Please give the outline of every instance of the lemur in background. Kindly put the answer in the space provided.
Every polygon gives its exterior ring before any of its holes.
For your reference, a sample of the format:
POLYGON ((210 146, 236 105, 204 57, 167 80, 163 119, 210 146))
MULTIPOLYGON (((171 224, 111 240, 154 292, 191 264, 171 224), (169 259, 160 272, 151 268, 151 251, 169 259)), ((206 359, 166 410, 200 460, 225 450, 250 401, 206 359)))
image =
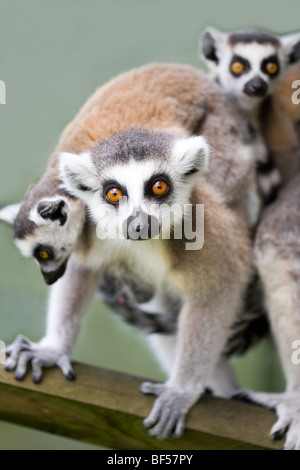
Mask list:
POLYGON ((284 79, 291 66, 299 60, 299 54, 300 34, 295 34, 279 36, 256 30, 248 30, 225 33, 210 27, 200 36, 199 47, 200 55, 215 75, 217 81, 225 92, 235 99, 248 120, 253 132, 253 144, 255 148, 257 164, 258 185, 266 204, 270 203, 276 198, 281 182, 280 173, 274 163, 271 149, 268 145, 268 138, 265 142, 265 128, 264 121, 267 117, 266 103, 284 79))
POLYGON ((272 428, 270 433, 271 439, 281 439, 287 431, 284 449, 300 450, 300 372, 299 357, 300 323, 300 289, 299 285, 300 273, 300 250, 299 246, 300 234, 300 210, 299 206, 300 194, 300 172, 282 189, 277 200, 269 207, 265 211, 258 227, 254 247, 255 263, 262 281, 266 308, 286 379, 286 391, 280 394, 257 392, 246 390, 237 393, 237 397, 251 401, 276 411, 278 419, 272 428))
POLYGON ((286 380, 286 389, 284 393, 273 394, 269 393, 246 391, 240 392, 237 396, 275 410, 278 418, 271 430, 270 435, 272 439, 279 439, 286 435, 285 449, 300 450, 300 393, 299 354, 296 349, 300 338, 299 318, 300 302, 299 280, 300 272, 299 230, 300 222, 299 202, 300 196, 300 102, 291 98, 296 95, 295 84, 299 89, 300 72, 300 48, 299 43, 292 59, 299 61, 291 69, 286 78, 266 104, 262 127, 269 149, 280 172, 282 189, 277 200, 264 213, 258 228, 254 247, 255 263, 262 281, 268 315, 286 380))
POLYGON ((6 370, 15 370, 15 377, 20 380, 26 374, 27 364, 31 363, 34 382, 41 381, 43 367, 59 366, 68 379, 74 378, 71 355, 85 307, 111 267, 124 263, 136 283, 142 286, 143 300, 154 301, 156 313, 179 313, 176 330, 173 335, 153 334, 149 338, 164 367, 171 372, 167 385, 144 385, 143 391, 160 395, 146 424, 158 423, 153 432, 166 436, 175 430, 175 434, 181 434, 185 414, 201 394, 205 385, 211 383, 224 394, 224 381, 227 396, 235 385, 222 354, 235 322, 243 307, 243 299, 251 273, 251 255, 249 229, 249 201, 257 201, 257 195, 253 193, 254 157, 247 126, 235 108, 212 82, 201 72, 191 66, 154 64, 120 75, 96 91, 65 130, 41 180, 29 190, 21 204, 4 208, 0 213, 2 219, 12 223, 16 244, 25 256, 35 258, 47 283, 52 285, 48 310, 46 334, 37 344, 21 336, 6 350, 10 355, 6 364, 6 370), (205 243, 203 249, 192 253, 183 249, 184 240, 124 240, 129 251, 124 253, 118 241, 97 239, 95 226, 78 194, 85 200, 98 199, 99 206, 111 205, 107 198, 116 198, 122 189, 148 214, 147 201, 166 188, 161 200, 184 202, 194 201, 205 204, 205 243), (58 156, 62 152, 80 154, 66 157, 62 164, 62 170, 71 194, 62 186, 58 170, 58 156), (200 133, 211 143, 209 165, 207 144, 203 137, 188 137, 200 133), (104 177, 114 178, 104 192, 104 177), (102 177, 97 175, 98 165, 104 163, 102 177))
MULTIPOLYGON (((300 378, 298 361, 292 360, 300 337, 299 317, 300 303, 299 281, 300 273, 299 226, 300 214, 297 202, 300 197, 300 134, 299 130, 300 114, 300 104, 291 100, 294 92, 293 82, 300 80, 300 33, 282 37, 281 41, 286 51, 282 59, 276 54, 262 60, 262 55, 258 53, 255 60, 260 66, 260 81, 254 80, 255 87, 260 83, 262 90, 267 88, 261 81, 266 75, 269 67, 269 81, 278 85, 278 76, 288 69, 288 74, 276 90, 272 87, 271 91, 272 95, 266 98, 262 104, 259 119, 259 125, 270 153, 280 173, 282 189, 277 200, 263 212, 262 219, 258 227, 254 246, 255 264, 262 282, 267 311, 287 382, 286 392, 279 394, 271 394, 246 390, 238 392, 238 396, 275 410, 278 416, 278 420, 271 429, 270 435, 272 439, 281 439, 287 430, 285 449, 300 449, 300 378), (270 78, 275 75, 275 82, 270 78)), ((248 59, 251 51, 250 32, 244 42, 240 41, 239 49, 233 51, 240 56, 229 59, 228 51, 237 41, 228 38, 229 44, 223 48, 224 62, 232 73, 237 66, 243 71, 237 75, 240 79, 236 80, 227 73, 227 77, 222 84, 235 94, 234 85, 238 86, 239 81, 246 93, 251 82, 245 82, 248 76, 246 71, 252 70, 252 61, 248 59)), ((272 45, 263 34, 254 41, 254 50, 261 51, 269 49, 268 53, 270 56, 272 45)), ((241 97, 239 92, 239 98, 242 106, 250 100, 246 97, 241 97)), ((221 66, 222 56, 219 62, 216 67, 221 66)), ((277 50, 279 43, 274 42, 277 50)), ((226 76, 221 73, 219 79, 226 76)), ((210 38, 203 36, 204 41, 210 38)))

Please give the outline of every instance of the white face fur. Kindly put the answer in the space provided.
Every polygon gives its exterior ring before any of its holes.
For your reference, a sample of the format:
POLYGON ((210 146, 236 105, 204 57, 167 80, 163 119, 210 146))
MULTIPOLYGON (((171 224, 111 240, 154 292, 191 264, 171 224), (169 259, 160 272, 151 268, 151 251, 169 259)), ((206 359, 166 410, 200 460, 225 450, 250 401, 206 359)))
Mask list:
MULTIPOLYGON (((126 239, 143 239, 156 238, 164 222, 169 216, 169 206, 175 207, 173 225, 182 220, 182 205, 189 203, 191 192, 195 181, 207 167, 209 151, 208 145, 203 137, 198 136, 185 139, 173 139, 168 154, 164 154, 159 157, 152 158, 151 150, 142 158, 134 158, 127 149, 129 156, 126 161, 116 159, 112 153, 113 164, 108 159, 104 164, 101 158, 101 150, 99 146, 99 155, 94 156, 98 149, 77 155, 65 153, 60 154, 60 173, 67 190, 81 199, 86 203, 97 226, 97 233, 99 238, 126 239), (97 163, 97 157, 101 160, 101 170, 97 163)), ((141 135, 141 147, 150 135, 152 139, 155 133, 134 130, 127 133, 134 133, 135 137, 141 135)), ((120 134, 126 145, 126 133, 120 134)))
POLYGON ((206 62, 210 69, 216 73, 220 85, 227 91, 237 97, 242 107, 250 111, 260 104, 265 97, 272 93, 280 83, 284 77, 290 64, 300 59, 300 34, 281 36, 283 37, 270 36, 270 41, 267 40, 268 36, 258 31, 230 33, 222 33, 212 28, 207 28, 200 39, 200 55, 206 62), (243 35, 247 38, 242 42, 243 35), (236 38, 241 37, 241 42, 236 38))

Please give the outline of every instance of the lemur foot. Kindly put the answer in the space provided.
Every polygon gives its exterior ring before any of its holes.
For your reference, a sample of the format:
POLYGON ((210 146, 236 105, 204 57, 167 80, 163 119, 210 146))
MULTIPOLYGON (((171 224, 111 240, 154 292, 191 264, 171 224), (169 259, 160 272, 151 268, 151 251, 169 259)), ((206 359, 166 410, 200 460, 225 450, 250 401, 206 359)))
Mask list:
POLYGON ((6 354, 8 358, 4 366, 5 370, 10 371, 15 370, 14 376, 16 380, 22 380, 25 376, 27 372, 27 367, 30 362, 32 369, 32 379, 34 383, 39 383, 42 379, 42 369, 56 366, 60 368, 67 379, 71 380, 75 379, 75 375, 71 363, 70 357, 65 353, 58 349, 56 349, 47 345, 47 339, 43 338, 39 343, 35 343, 24 336, 18 335, 14 342, 6 348, 6 354))
POLYGON ((276 394, 259 392, 255 392, 248 390, 239 390, 233 394, 233 398, 253 403, 275 411, 278 419, 271 429, 270 434, 270 438, 273 440, 281 439, 286 433, 286 440, 283 449, 286 450, 300 450, 300 391, 285 392, 280 394, 276 394))
POLYGON ((179 392, 167 384, 163 384, 144 382, 141 386, 141 392, 145 394, 152 394, 158 396, 150 413, 143 423, 145 427, 150 427, 149 434, 161 438, 167 438, 173 435, 177 437, 180 437, 184 431, 186 415, 191 407, 196 401, 194 395, 186 392, 179 392))

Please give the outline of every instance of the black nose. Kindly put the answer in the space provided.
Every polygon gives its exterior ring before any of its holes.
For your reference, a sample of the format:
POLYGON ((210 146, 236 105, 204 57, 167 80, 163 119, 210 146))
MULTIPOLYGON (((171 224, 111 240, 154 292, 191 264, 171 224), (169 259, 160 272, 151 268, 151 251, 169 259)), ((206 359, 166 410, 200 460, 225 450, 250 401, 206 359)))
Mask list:
POLYGON ((252 97, 263 97, 266 95, 268 87, 266 82, 262 79, 259 77, 254 77, 254 78, 246 83, 244 87, 244 93, 252 97))
POLYGON ((153 238, 159 234, 160 230, 159 222, 156 217, 146 214, 142 212, 138 211, 137 213, 129 217, 125 223, 123 227, 123 231, 126 237, 126 238, 134 240, 144 240, 148 239, 153 238))
POLYGON ((62 277, 65 272, 67 265, 67 261, 69 260, 66 260, 58 269, 51 271, 47 272, 42 269, 41 270, 42 274, 47 285, 51 285, 55 283, 60 277, 62 277))

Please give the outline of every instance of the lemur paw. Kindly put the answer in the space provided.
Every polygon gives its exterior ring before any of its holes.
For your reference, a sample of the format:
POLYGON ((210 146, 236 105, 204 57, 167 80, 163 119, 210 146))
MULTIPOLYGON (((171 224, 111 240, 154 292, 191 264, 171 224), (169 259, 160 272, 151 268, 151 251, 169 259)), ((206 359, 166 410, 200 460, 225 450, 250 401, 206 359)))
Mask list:
POLYGON ((65 353, 60 350, 48 346, 44 338, 38 343, 33 342, 24 336, 18 335, 14 342, 6 348, 6 354, 8 357, 4 367, 8 371, 16 370, 14 375, 16 380, 22 380, 25 376, 27 372, 27 367, 30 362, 32 369, 32 379, 34 383, 39 383, 42 379, 42 369, 56 366, 60 368, 67 379, 71 380, 75 379, 75 375, 71 363, 70 357, 65 353))
POLYGON ((150 427, 149 434, 161 438, 166 438, 172 435, 179 437, 182 435, 185 427, 185 421, 187 413, 196 400, 188 392, 179 392, 166 384, 161 384, 145 382, 141 386, 141 392, 145 394, 152 394, 158 396, 150 413, 143 423, 145 427, 150 427))
POLYGON ((248 390, 241 390, 234 393, 233 398, 254 403, 275 411, 278 419, 271 429, 270 434, 270 438, 273 440, 281 439, 286 433, 286 440, 283 449, 286 450, 300 450, 300 391, 285 392, 280 394, 276 394, 259 392, 255 392, 248 390))

